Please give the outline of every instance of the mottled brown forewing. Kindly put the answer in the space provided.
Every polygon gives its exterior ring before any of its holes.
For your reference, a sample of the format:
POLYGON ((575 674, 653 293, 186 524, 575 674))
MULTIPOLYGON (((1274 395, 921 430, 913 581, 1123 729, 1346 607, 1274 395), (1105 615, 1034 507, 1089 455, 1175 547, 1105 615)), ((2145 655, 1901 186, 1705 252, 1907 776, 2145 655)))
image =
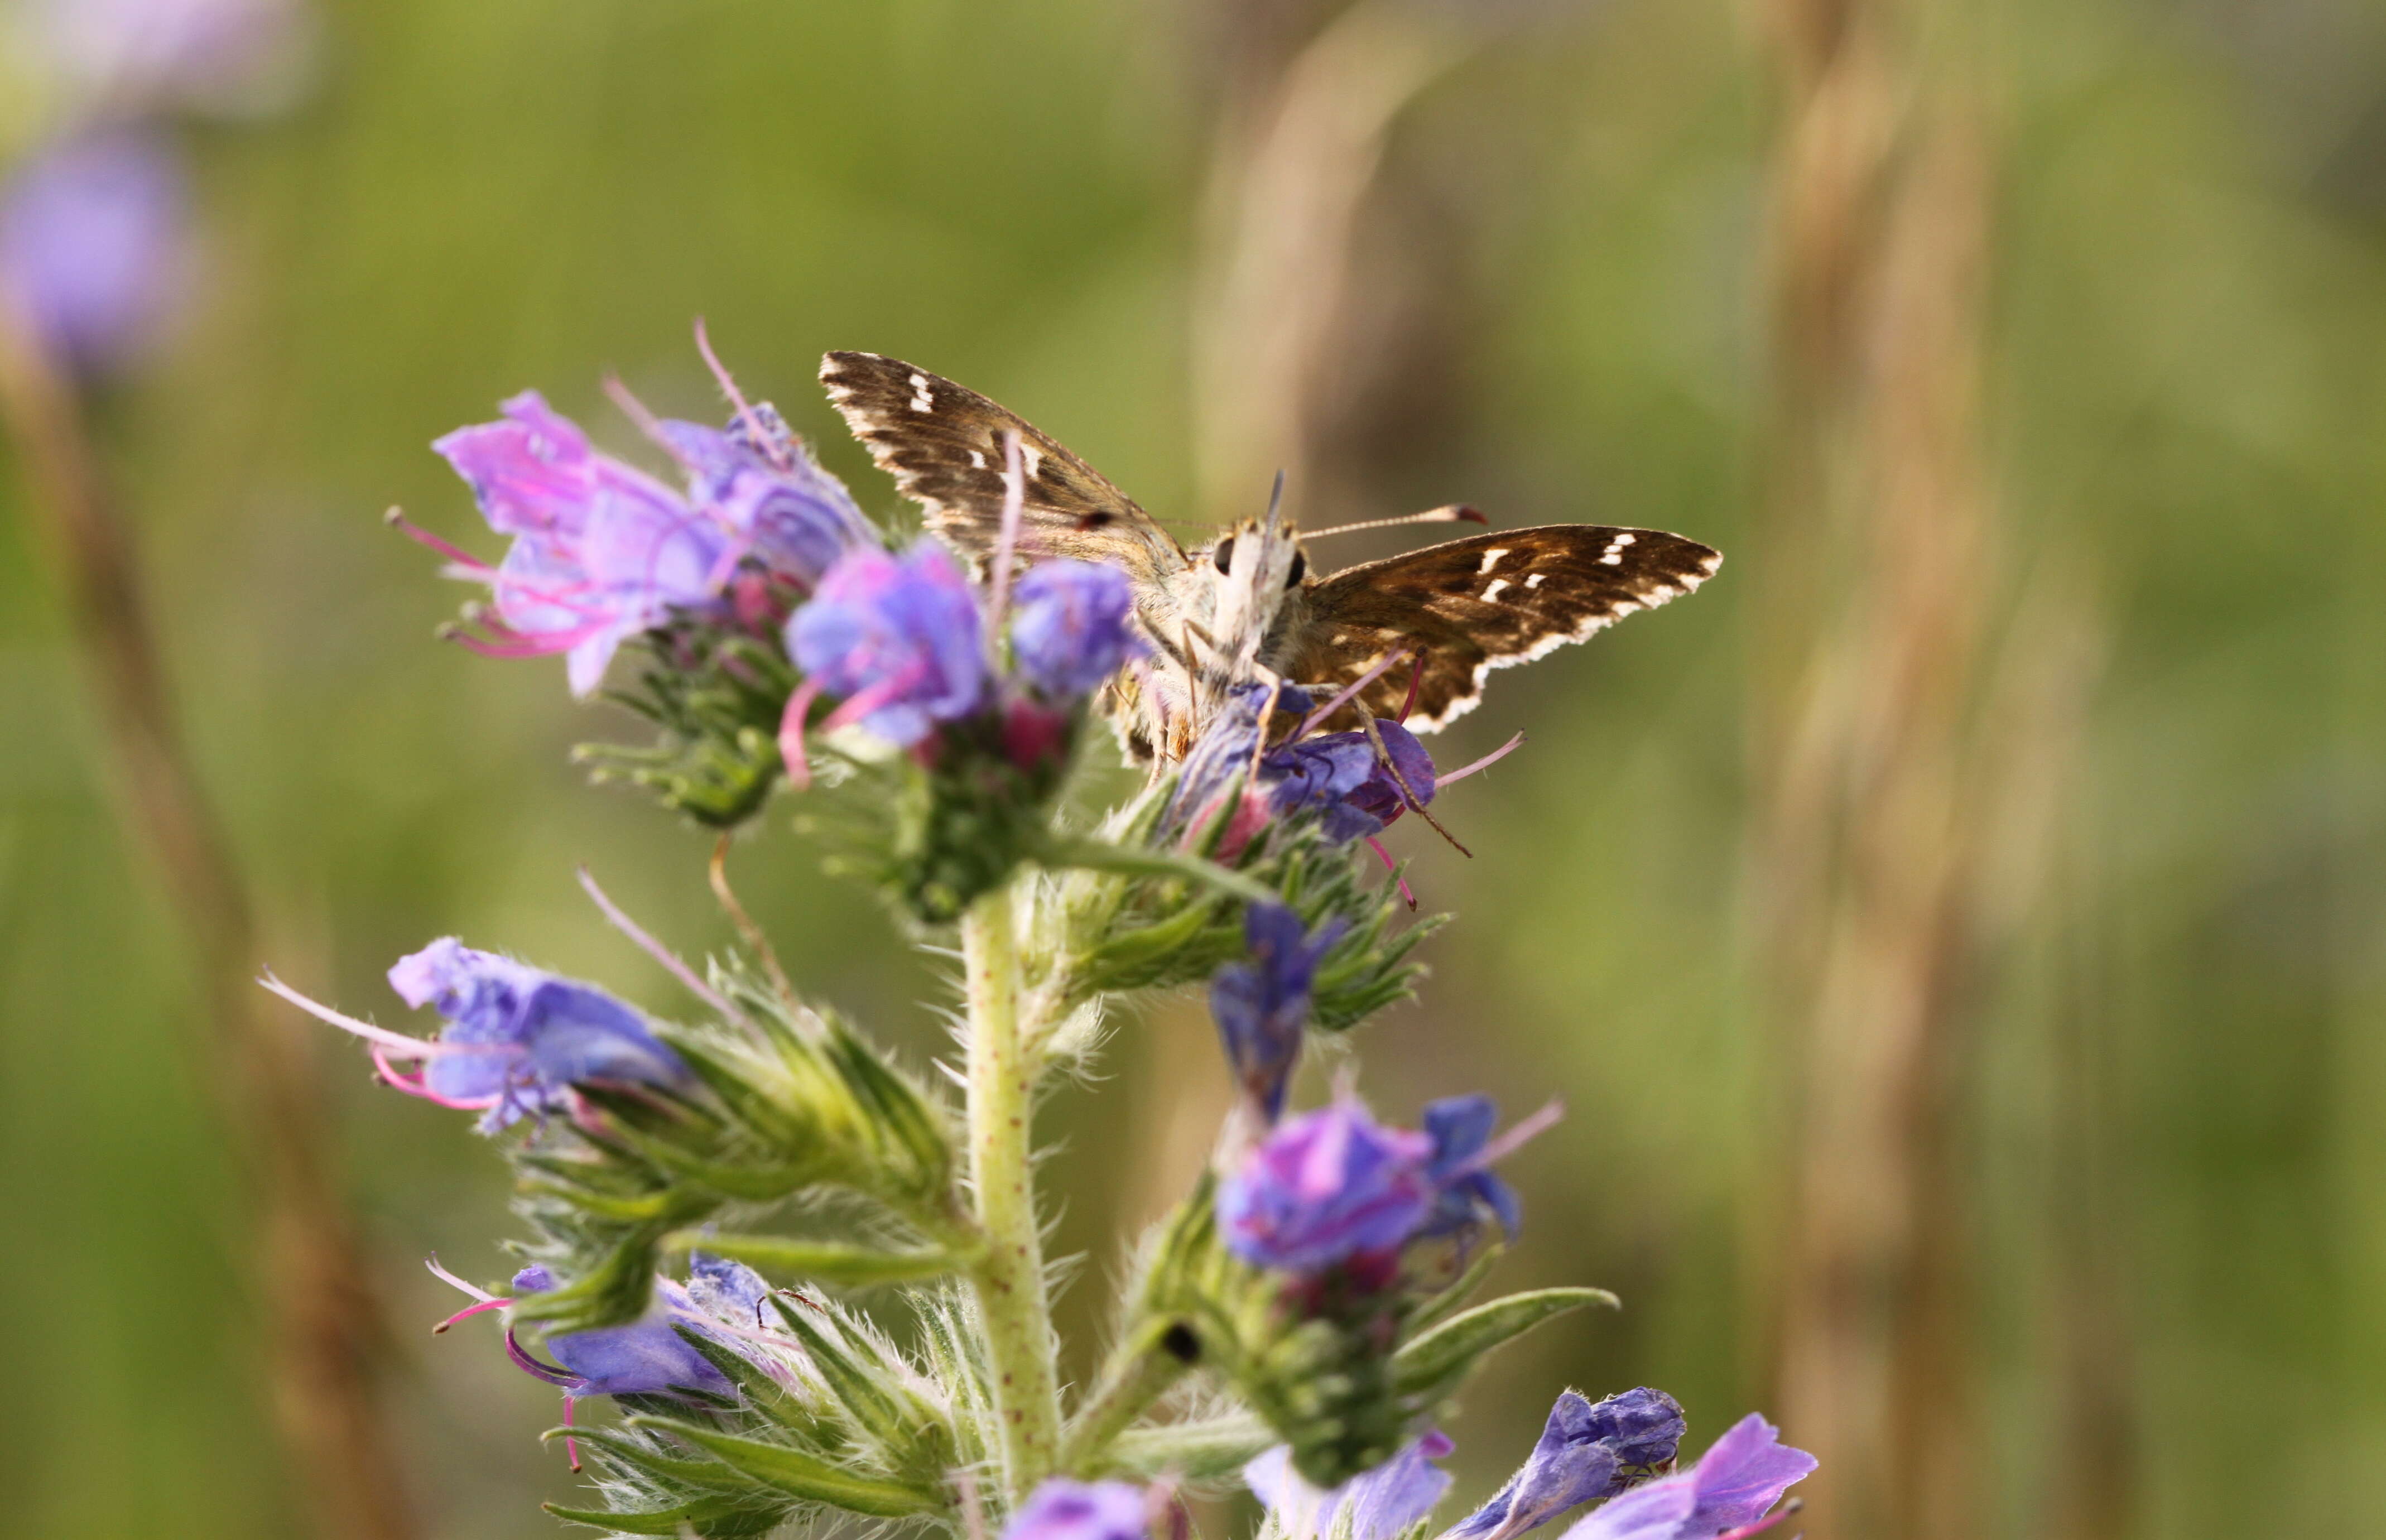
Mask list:
MULTIPOLYGON (((1530 661, 1564 644, 1581 641, 1626 616, 1691 592, 1718 569, 1722 557, 1709 546, 1667 532, 1585 525, 1557 525, 1481 534, 1345 570, 1306 588, 1306 622, 1289 642, 1282 670, 1288 679, 1331 689, 1349 683, 1393 649, 1407 646, 1425 659, 1410 726, 1423 732, 1444 725, 1476 706, 1489 670, 1530 661)), ((1403 661, 1370 685, 1360 697, 1373 715, 1396 717, 1407 697, 1413 665, 1403 661)))
POLYGON ((1142 584, 1158 584, 1187 566, 1187 558, 1177 544, 1136 504, 1063 445, 996 402, 902 360, 868 353, 834 351, 823 357, 821 380, 850 428, 907 495, 924 505, 931 530, 958 548, 981 560, 991 553, 999 536, 1004 494, 1005 432, 1016 432, 1021 440, 1025 475, 1021 550, 1025 557, 1059 556, 1114 563, 1142 584))

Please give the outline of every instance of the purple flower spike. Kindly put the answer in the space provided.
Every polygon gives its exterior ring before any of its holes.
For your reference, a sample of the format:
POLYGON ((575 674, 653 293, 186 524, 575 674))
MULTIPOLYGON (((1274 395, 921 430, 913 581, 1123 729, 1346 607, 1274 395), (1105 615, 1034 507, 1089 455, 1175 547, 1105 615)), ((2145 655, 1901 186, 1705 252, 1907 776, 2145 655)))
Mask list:
POLYGON ((1476 1095, 1438 1099, 1424 1108, 1423 1124, 1435 1147, 1428 1172, 1438 1190, 1434 1209, 1424 1228, 1425 1233, 1446 1234, 1473 1223, 1481 1209, 1488 1209, 1498 1220, 1506 1236, 1512 1241, 1521 1230, 1521 1205, 1513 1188, 1480 1161, 1497 1122, 1497 1105, 1487 1096, 1476 1095))
POLYGON ((1245 1465, 1245 1484, 1262 1500, 1284 1540, 1392 1540, 1426 1517, 1452 1483, 1451 1476, 1430 1463, 1450 1454, 1454 1446, 1447 1436, 1434 1429, 1385 1462, 1334 1489, 1320 1490, 1303 1480, 1292 1468, 1288 1445, 1273 1447, 1245 1465), (1338 1526, 1347 1519, 1347 1535, 1338 1526))
POLYGON ((480 1131, 492 1133, 529 1113, 543 1113, 566 1106, 571 1084, 590 1080, 667 1085, 684 1082, 687 1073, 678 1056, 654 1037, 635 1012, 601 991, 445 938, 396 963, 388 972, 391 985, 410 1007, 434 1006, 449 1023, 437 1044, 421 1045, 425 1066, 417 1077, 401 1074, 383 1057, 383 1072, 393 1084, 447 1105, 483 1110, 480 1131))
POLYGON ((1280 1115, 1289 1078, 1299 1060, 1311 1008, 1311 991, 1317 964, 1341 935, 1342 922, 1332 921, 1311 937, 1298 914, 1284 906, 1253 904, 1246 913, 1246 939, 1250 959, 1222 965, 1212 981, 1210 1002, 1228 1059, 1240 1084, 1272 1124, 1280 1115))
POLYGON ((1149 1504, 1143 1489, 1121 1481, 1103 1481, 1087 1484, 1054 1476, 1042 1482, 1011 1518, 1003 1534, 1003 1540, 1145 1540, 1149 1526, 1149 1504))
POLYGON ((1252 1151, 1243 1167, 1221 1183, 1216 1201, 1217 1220, 1230 1251, 1256 1266, 1303 1273, 1318 1272, 1346 1260, 1388 1256, 1408 1240, 1431 1209, 1434 1195, 1425 1168, 1432 1154, 1432 1142, 1423 1134, 1378 1126, 1356 1101, 1341 1101, 1283 1124, 1252 1151))
POLYGON ((1088 696, 1142 649, 1131 627, 1134 593, 1124 574, 1114 567, 1094 562, 1058 558, 1036 565, 1019 581, 1013 593, 1011 634, 1015 666, 1030 685, 1047 700, 1073 702, 1088 696))
POLYGON ((814 685, 847 703, 830 720, 857 720, 873 734, 903 748, 922 742, 938 722, 973 714, 985 699, 987 684, 976 602, 962 574, 940 547, 924 539, 899 559, 873 549, 855 549, 823 577, 812 600, 796 612, 787 627, 788 650, 814 685))
POLYGON ((1708 1540, 1754 1531, 1788 1488, 1817 1468, 1814 1456, 1778 1442, 1778 1430, 1753 1412, 1726 1432, 1691 1469, 1634 1489, 1591 1513, 1567 1531, 1563 1540, 1708 1540))
POLYGON ((59 368, 86 377, 129 369, 157 348, 172 327, 189 287, 191 259, 187 183, 181 160, 162 139, 129 131, 66 142, 24 164, 0 193, 0 295, 15 320, 59 368))
POLYGON ((1662 1392, 1641 1387, 1594 1404, 1571 1390, 1559 1396, 1530 1458, 1496 1496, 1450 1532, 1444 1540, 1480 1536, 1487 1540, 1504 1540, 1540 1526, 1578 1503, 1604 1500, 1671 1465, 1687 1423, 1677 1403, 1662 1392))

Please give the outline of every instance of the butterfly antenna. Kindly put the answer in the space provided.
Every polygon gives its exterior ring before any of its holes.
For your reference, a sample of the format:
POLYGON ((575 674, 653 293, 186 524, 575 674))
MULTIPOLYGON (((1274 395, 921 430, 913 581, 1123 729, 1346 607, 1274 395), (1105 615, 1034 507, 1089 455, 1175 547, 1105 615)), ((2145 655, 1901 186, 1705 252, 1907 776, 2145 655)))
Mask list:
POLYGON ((1488 526, 1488 519, 1479 510, 1465 505, 1451 505, 1413 515, 1353 522, 1305 533, 1303 537, 1305 541, 1361 531, 1421 524, 1463 522, 1488 526))
POLYGON ((1262 526, 1272 533, 1277 526, 1287 481, 1287 471, 1281 468, 1275 473, 1270 499, 1262 526))
POLYGON ((1473 852, 1455 837, 1433 816, 1410 784, 1390 755, 1373 719, 1368 717, 1364 721, 1364 730, 1382 762, 1399 786, 1408 808, 1415 812, 1461 855, 1472 859, 1473 852))

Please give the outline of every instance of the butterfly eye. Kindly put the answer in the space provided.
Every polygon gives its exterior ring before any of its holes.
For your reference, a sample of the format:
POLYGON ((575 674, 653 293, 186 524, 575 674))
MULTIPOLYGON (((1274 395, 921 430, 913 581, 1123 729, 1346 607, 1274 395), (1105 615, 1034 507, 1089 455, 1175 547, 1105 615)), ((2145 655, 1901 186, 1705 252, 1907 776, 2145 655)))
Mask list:
POLYGON ((1286 587, 1288 591, 1298 587, 1306 574, 1306 553, 1297 548, 1286 582, 1286 587))
POLYGON ((1235 545, 1235 537, 1229 536, 1218 542, 1212 552, 1212 562, 1218 572, 1223 575, 1229 574, 1235 545))

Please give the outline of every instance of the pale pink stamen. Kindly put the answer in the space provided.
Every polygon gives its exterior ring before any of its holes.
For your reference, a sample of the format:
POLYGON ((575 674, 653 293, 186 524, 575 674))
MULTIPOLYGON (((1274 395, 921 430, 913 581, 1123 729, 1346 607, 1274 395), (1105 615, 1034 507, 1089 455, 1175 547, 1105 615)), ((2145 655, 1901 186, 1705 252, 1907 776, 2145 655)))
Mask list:
MULTIPOLYGON (((576 1474, 583 1469, 577 1450, 576 1439, 567 1433, 565 1441, 570 1467, 576 1474)), ((574 1426, 575 1397, 568 1392, 563 1397, 563 1422, 567 1430, 574 1426)))
POLYGON ((1564 1113, 1562 1100, 1554 1097, 1538 1111, 1514 1124, 1504 1133, 1488 1141, 1483 1148, 1455 1170, 1452 1175, 1463 1175, 1488 1168, 1559 1121, 1564 1113))
POLYGON ((1793 1498, 1774 1513, 1752 1524, 1739 1528, 1718 1536, 1716 1540, 1747 1540, 1783 1522, 1802 1509, 1803 1501, 1793 1498))
POLYGON ((791 462, 785 457, 763 432, 758 417, 712 348, 704 319, 700 316, 695 320, 694 332, 698 351, 758 449, 782 470, 793 469, 791 462))
POLYGON ((1004 431, 1005 468, 1003 475, 1004 495, 997 543, 991 564, 989 612, 986 641, 990 650, 998 645, 1007 608, 1013 566, 1023 511, 1024 472, 1022 442, 1015 429, 1004 431))
MULTIPOLYGON (((1398 864, 1376 836, 1370 835, 1365 837, 1364 843, 1377 855, 1388 870, 1397 871, 1398 864)), ((1419 906, 1415 895, 1404 878, 1396 875, 1396 885, 1407 907, 1413 911, 1419 906)))
POLYGON ((1437 790, 1488 767, 1512 752, 1525 741, 1525 734, 1520 731, 1499 748, 1461 769, 1438 775, 1436 779, 1437 790))
POLYGON ((457 1312, 432 1328, 433 1334, 444 1334, 459 1321, 493 1309, 501 1308, 513 1302, 509 1298, 493 1297, 482 1300, 457 1312))
POLYGON ((823 720, 823 732, 831 732, 857 723, 917 683, 926 670, 925 663, 916 660, 901 672, 851 695, 823 720))
POLYGON ((504 1296, 493 1295, 464 1280, 443 1267, 434 1254, 426 1259, 426 1268, 433 1276, 482 1302, 496 1301, 502 1303, 511 1302, 504 1296))
POLYGON ((1425 659, 1421 652, 1415 657, 1411 679, 1403 703, 1395 720, 1404 724, 1414 708, 1419 696, 1425 659))
POLYGON ((652 958, 695 995, 724 1016, 735 1018, 743 1014, 697 976, 689 967, 636 923, 605 894, 584 864, 577 870, 578 882, 607 920, 652 958))
POLYGON ((440 554, 475 578, 493 572, 496 569, 491 564, 413 522, 397 508, 392 507, 384 516, 385 522, 408 537, 440 554))
POLYGON ((1410 656, 1409 648, 1394 649, 1331 699, 1325 706, 1312 713, 1294 735, 1294 741, 1305 736, 1387 671, 1401 658, 1410 656))
POLYGON ((793 692, 784 711, 777 740, 791 786, 799 792, 810 788, 811 778, 804 743, 807 721, 810 707, 821 692, 817 681, 806 680, 793 692))
POLYGON ((483 1111, 497 1105, 504 1098, 498 1095, 471 1098, 454 1098, 431 1090, 421 1071, 410 1076, 396 1069, 377 1047, 373 1052, 373 1058, 383 1082, 393 1089, 446 1108, 457 1110, 483 1111))
POLYGON ((265 988, 318 1019, 385 1048, 399 1058, 426 1058, 463 1051, 488 1051, 479 1045, 442 1044, 395 1033, 345 1015, 316 1002, 283 983, 270 970, 257 981, 265 988))

